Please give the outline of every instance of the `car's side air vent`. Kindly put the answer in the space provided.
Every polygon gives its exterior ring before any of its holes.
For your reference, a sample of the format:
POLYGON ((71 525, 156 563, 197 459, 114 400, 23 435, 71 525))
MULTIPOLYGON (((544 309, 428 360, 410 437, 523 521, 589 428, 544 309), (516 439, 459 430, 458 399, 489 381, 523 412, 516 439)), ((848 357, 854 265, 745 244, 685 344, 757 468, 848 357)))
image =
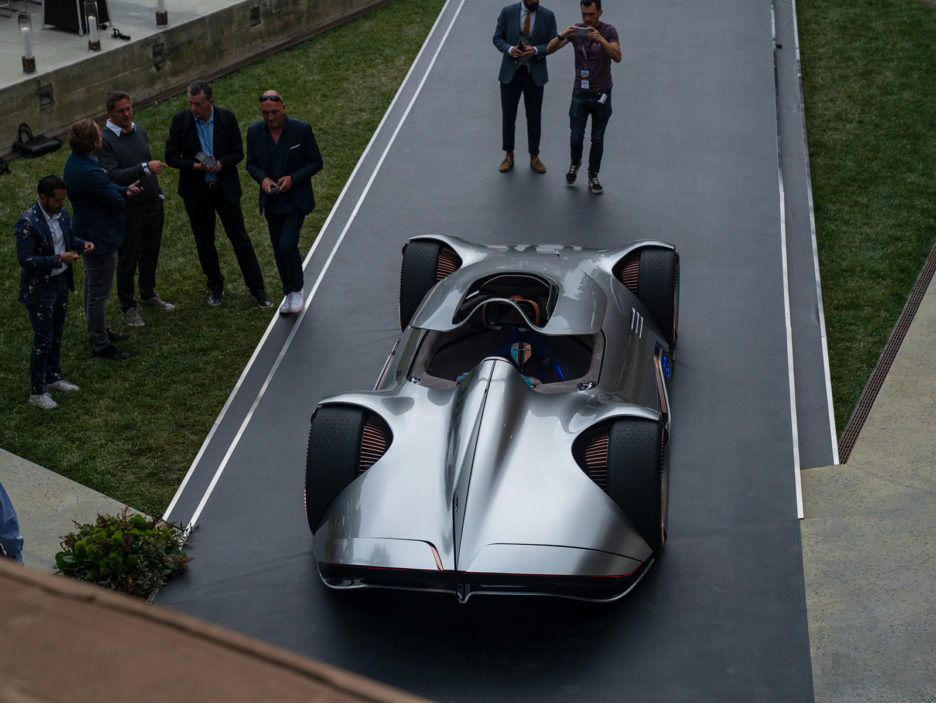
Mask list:
POLYGON ((604 424, 588 430, 578 437, 573 444, 573 457, 584 473, 600 488, 606 492, 608 491, 608 447, 610 424, 604 424))
POLYGON ((443 246, 440 251, 438 259, 436 276, 438 282, 457 270, 461 266, 462 262, 456 252, 447 246, 443 246))
POLYGON ((371 414, 365 423, 362 434, 359 467, 359 472, 363 473, 381 458, 390 446, 392 435, 385 421, 377 415, 371 414))
POLYGON ((638 295, 638 289, 640 254, 639 250, 629 254, 623 258, 614 266, 613 271, 615 277, 635 295, 638 295))

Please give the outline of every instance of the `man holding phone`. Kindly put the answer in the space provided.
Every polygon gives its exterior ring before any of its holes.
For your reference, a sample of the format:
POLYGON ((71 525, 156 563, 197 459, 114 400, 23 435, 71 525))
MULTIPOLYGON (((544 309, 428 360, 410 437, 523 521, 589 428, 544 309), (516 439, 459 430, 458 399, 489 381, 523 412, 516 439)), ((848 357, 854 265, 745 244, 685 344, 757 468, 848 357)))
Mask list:
POLYGON ((611 101, 612 82, 611 73, 611 61, 620 62, 622 55, 617 31, 613 26, 599 21, 602 14, 601 0, 581 0, 582 23, 568 27, 551 40, 548 47, 550 53, 571 43, 575 51, 575 77, 569 114, 571 135, 570 139, 571 163, 566 175, 566 183, 570 186, 574 184, 582 160, 585 128, 589 115, 592 119, 591 140, 588 168, 588 183, 590 191, 597 196, 604 192, 598 178, 603 152, 604 133, 612 112, 611 101))
POLYGON ((49 389, 66 392, 79 390, 77 386, 63 380, 60 359, 60 350, 70 290, 74 289, 72 268, 82 252, 92 253, 96 245, 72 235, 70 220, 65 205, 67 194, 66 185, 60 177, 49 175, 40 180, 37 187, 38 201, 21 215, 14 228, 17 255, 21 270, 19 300, 26 305, 33 330, 33 341, 30 360, 31 382, 30 403, 43 409, 54 409, 58 405, 48 393, 49 389))
POLYGON ((520 97, 523 95, 527 126, 528 146, 531 170, 540 174, 546 173, 546 167, 539 158, 539 146, 541 130, 541 116, 544 86, 548 80, 546 61, 549 42, 557 36, 556 21, 553 12, 539 5, 539 0, 524 0, 503 8, 498 19, 492 43, 503 53, 499 75, 502 113, 502 147, 506 154, 498 169, 504 174, 513 168, 514 161, 515 125, 520 97))
POLYGON ((210 291, 209 305, 220 305, 224 290, 224 281, 214 240, 217 214, 233 247, 246 285, 259 306, 265 308, 273 306, 266 293, 260 266, 245 225, 240 203, 242 193, 237 165, 245 157, 239 126, 233 112, 214 106, 211 85, 203 81, 197 81, 189 86, 187 93, 189 108, 173 116, 165 151, 165 163, 180 170, 178 192, 183 199, 195 240, 200 263, 210 291))
POLYGON ((266 90, 259 97, 259 107, 262 119, 247 129, 247 171, 259 185, 259 208, 267 220, 271 244, 283 287, 284 299, 279 310, 280 314, 300 313, 304 303, 304 282, 301 256, 299 249, 299 238, 304 218, 314 210, 315 204, 311 177, 322 169, 323 161, 310 124, 286 116, 283 98, 276 90, 266 90))

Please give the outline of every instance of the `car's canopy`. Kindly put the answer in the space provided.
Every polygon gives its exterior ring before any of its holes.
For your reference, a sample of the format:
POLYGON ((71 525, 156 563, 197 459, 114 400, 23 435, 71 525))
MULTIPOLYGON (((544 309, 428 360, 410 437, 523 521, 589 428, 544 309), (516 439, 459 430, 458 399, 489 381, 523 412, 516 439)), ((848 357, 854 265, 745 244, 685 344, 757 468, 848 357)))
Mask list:
POLYGON ((540 333, 550 335, 571 335, 594 334, 601 330, 613 283, 612 265, 632 247, 612 250, 593 250, 557 245, 494 247, 473 245, 453 237, 432 236, 454 249, 462 260, 462 265, 443 279, 433 288, 411 321, 413 327, 439 331, 448 331, 456 328, 477 311, 478 306, 490 303, 513 307, 540 333), (522 301, 530 298, 531 281, 538 281, 540 290, 539 312, 541 319, 536 320, 522 301), (511 290, 511 283, 516 285, 518 293, 514 295, 511 290))

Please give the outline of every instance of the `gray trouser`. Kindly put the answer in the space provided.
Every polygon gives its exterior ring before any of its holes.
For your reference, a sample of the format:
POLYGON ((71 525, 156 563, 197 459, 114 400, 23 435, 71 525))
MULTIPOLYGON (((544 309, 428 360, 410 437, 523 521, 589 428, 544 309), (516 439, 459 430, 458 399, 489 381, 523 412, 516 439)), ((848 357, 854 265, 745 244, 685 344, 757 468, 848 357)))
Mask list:
POLYGON ((110 345, 106 321, 106 303, 111 291, 117 266, 118 255, 116 251, 109 254, 99 255, 93 254, 82 257, 85 272, 83 290, 83 302, 93 350, 98 351, 110 345))

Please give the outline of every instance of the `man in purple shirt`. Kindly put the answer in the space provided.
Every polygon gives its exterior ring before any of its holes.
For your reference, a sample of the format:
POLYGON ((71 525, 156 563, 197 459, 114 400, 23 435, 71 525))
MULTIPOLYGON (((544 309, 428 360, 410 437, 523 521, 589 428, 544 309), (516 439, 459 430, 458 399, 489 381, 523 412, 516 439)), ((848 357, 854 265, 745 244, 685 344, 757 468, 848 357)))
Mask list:
POLYGON ((573 185, 582 161, 585 128, 589 115, 592 119, 591 140, 588 168, 588 184, 592 193, 598 195, 604 192, 598 178, 603 152, 604 133, 612 112, 611 99, 612 84, 611 61, 620 62, 622 57, 617 31, 613 26, 599 21, 602 14, 601 0, 581 0, 582 23, 568 27, 558 34, 548 45, 547 52, 551 53, 571 42, 575 51, 575 77, 570 109, 571 147, 571 163, 566 176, 567 185, 573 185))

